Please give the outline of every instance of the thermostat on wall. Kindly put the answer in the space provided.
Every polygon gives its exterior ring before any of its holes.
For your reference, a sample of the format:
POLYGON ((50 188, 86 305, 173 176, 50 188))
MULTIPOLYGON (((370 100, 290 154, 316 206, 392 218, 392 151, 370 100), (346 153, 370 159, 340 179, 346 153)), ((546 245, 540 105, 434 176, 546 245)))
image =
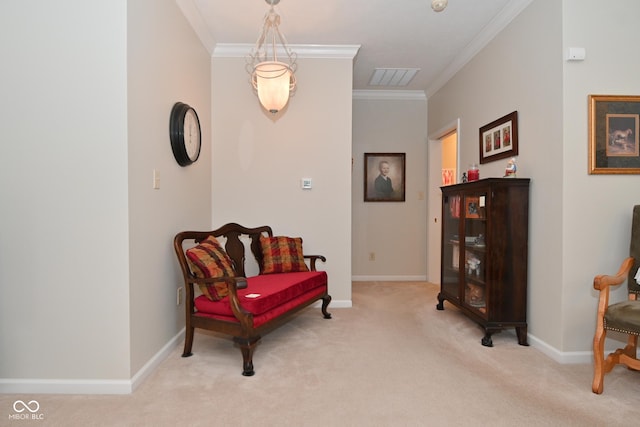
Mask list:
POLYGON ((586 50, 585 48, 575 47, 570 47, 568 51, 567 60, 570 61, 581 61, 585 60, 586 54, 586 50))
POLYGON ((301 181, 301 188, 304 189, 311 189, 312 187, 312 182, 311 178, 302 178, 301 181))

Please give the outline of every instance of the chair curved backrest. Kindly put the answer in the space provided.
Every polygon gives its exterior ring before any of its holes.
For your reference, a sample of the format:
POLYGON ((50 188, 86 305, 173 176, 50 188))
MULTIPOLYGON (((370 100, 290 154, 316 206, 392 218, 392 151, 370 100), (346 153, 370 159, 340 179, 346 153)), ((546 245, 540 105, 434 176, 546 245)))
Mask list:
POLYGON ((192 245, 199 243, 211 235, 217 238, 222 237, 226 238, 224 245, 225 252, 227 253, 233 262, 234 271, 237 276, 245 277, 245 249, 244 244, 240 239, 241 236, 247 236, 250 240, 250 249, 260 268, 262 267, 263 257, 260 241, 260 236, 263 235, 271 237, 273 234, 271 227, 265 226, 250 228, 234 223, 230 223, 224 225, 213 231, 184 231, 177 234, 174 239, 174 248, 181 266, 184 278, 186 281, 191 275, 186 259, 183 246, 185 241, 192 245))
POLYGON ((598 395, 603 392, 604 375, 611 371, 615 365, 622 364, 633 370, 640 370, 640 361, 637 357, 637 343, 640 332, 640 286, 635 279, 640 263, 640 204, 633 207, 630 249, 630 256, 624 260, 616 275, 599 275, 594 278, 593 287, 600 292, 599 296, 596 329, 593 342, 594 362, 594 376, 591 390, 598 395), (607 329, 628 335, 627 345, 608 355, 605 360, 604 351, 604 346, 607 329), (610 288, 621 284, 627 280, 628 294, 628 300, 609 305, 610 288))

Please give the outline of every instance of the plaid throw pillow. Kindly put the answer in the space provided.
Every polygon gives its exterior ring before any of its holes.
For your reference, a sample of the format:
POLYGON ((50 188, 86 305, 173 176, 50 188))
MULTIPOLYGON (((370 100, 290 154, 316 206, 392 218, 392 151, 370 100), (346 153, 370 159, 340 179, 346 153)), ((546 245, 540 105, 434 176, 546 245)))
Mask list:
MULTIPOLYGON (((198 245, 186 251, 187 261, 191 270, 196 277, 201 278, 212 278, 226 276, 234 277, 235 275, 231 260, 214 236, 209 236, 198 245)), ((199 284, 201 292, 209 299, 213 301, 218 301, 228 295, 228 288, 226 282, 216 282, 212 284, 199 284)))
POLYGON ((261 274, 296 272, 300 272, 309 271, 303 257, 302 242, 302 238, 293 238, 281 236, 275 237, 269 237, 261 236, 260 239, 263 257, 263 264, 261 270, 261 274))

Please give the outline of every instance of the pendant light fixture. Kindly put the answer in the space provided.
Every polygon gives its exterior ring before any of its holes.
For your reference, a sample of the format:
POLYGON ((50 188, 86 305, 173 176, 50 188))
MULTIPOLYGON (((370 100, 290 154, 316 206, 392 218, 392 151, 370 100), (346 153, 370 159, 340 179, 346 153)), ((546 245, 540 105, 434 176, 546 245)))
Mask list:
POLYGON ((247 58, 247 70, 251 77, 252 86, 262 106, 268 111, 274 115, 286 106, 290 96, 295 91, 296 85, 295 71, 297 66, 296 61, 297 56, 288 46, 284 36, 279 29, 280 21, 280 16, 275 10, 274 6, 278 4, 280 0, 264 0, 271 6, 265 15, 262 31, 254 47, 247 58))

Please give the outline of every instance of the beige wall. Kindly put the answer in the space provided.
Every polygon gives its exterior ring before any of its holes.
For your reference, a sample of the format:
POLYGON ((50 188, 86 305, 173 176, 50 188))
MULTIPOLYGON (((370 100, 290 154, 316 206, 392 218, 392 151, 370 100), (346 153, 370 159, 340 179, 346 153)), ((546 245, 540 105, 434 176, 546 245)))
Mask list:
POLYGON ((3 198, 0 246, 0 378, 18 382, 27 379, 130 379, 129 363, 128 226, 127 182, 126 1, 95 3, 68 0, 61 3, 40 2, 36 8, 19 1, 4 4, 0 16, 0 29, 6 36, 0 37, 4 65, 0 70, 5 106, 2 118, 3 140, 2 166, 0 170, 0 193, 3 198))
POLYGON ((276 235, 302 236, 305 253, 326 255, 327 262, 318 266, 328 272, 330 293, 334 299, 333 306, 351 306, 351 206, 352 66, 356 48, 343 53, 335 52, 334 59, 314 59, 298 49, 298 87, 287 108, 275 117, 263 110, 251 89, 243 58, 214 52, 212 72, 212 176, 213 206, 212 221, 214 229, 228 222, 236 222, 249 227, 270 225, 276 235), (302 190, 301 178, 312 178, 312 190, 302 190))
MULTIPOLYGON (((518 177, 531 177, 529 260, 529 332, 532 343, 559 361, 589 361, 595 321, 596 296, 591 286, 594 274, 616 270, 628 247, 631 206, 638 201, 637 178, 630 176, 591 176, 587 174, 587 94, 592 93, 639 93, 638 79, 632 75, 638 58, 634 57, 622 67, 611 67, 613 63, 632 49, 631 41, 638 32, 633 25, 620 25, 619 16, 637 16, 640 4, 631 0, 616 2, 603 8, 600 2, 571 0, 536 0, 444 87, 429 100, 429 129, 435 129, 459 117, 461 121, 461 166, 478 160, 478 128, 514 110, 519 112, 519 136, 518 177), (568 63, 563 59, 568 46, 586 47, 588 57, 584 62, 568 63)), ((506 162, 499 161, 480 166, 481 177, 502 176, 506 162)))
MULTIPOLYGON (((126 392, 151 370, 182 329, 182 309, 174 305, 179 276, 169 239, 183 228, 208 228, 229 221, 272 225, 277 234, 303 235, 306 251, 326 254, 331 293, 338 304, 351 304, 352 195, 362 181, 352 177, 351 59, 300 59, 300 87, 287 112, 275 122, 262 112, 248 86, 242 58, 210 59, 172 0, 92 2, 65 0, 54 5, 41 1, 37 10, 15 1, 2 6, 0 46, 10 67, 0 67, 0 79, 16 83, 3 88, 8 103, 1 118, 5 144, 0 171, 0 193, 3 197, 0 248, 0 392, 126 392), (173 160, 167 134, 169 109, 178 99, 193 105, 200 115, 204 137, 203 155, 195 165, 180 169, 173 160), (150 188, 153 168, 160 170, 160 191, 150 188), (301 177, 314 179, 312 191, 300 190, 301 177)), ((514 109, 520 113, 519 176, 532 178, 530 244, 529 318, 532 343, 559 360, 589 360, 597 297, 591 286, 594 274, 615 271, 628 250, 631 207, 639 197, 637 176, 591 176, 587 174, 587 94, 640 94, 637 55, 629 55, 640 31, 631 18, 640 14, 640 2, 620 0, 604 7, 596 0, 536 0, 429 101, 428 129, 436 130, 460 118, 460 165, 477 161, 477 129, 514 109), (566 63, 563 56, 569 46, 586 47, 586 61, 566 63)), ((356 104, 353 109, 354 136, 362 134, 366 146, 367 124, 383 116, 378 105, 356 104)), ((419 121, 411 120, 413 130, 405 138, 416 143, 405 148, 418 158, 419 121)), ((482 177, 503 175, 504 161, 481 166, 482 177)), ((411 250, 419 253, 424 243, 417 233, 411 250)), ((413 115, 402 103, 391 114, 413 115)), ((353 218, 367 218, 368 212, 354 212, 353 218)), ((406 193, 415 198, 417 185, 406 193)), ((375 270, 364 274, 390 274, 375 270)), ((613 297, 622 298, 622 288, 613 297)))
MULTIPOLYGON (((640 189, 638 175, 587 175, 588 146, 588 124, 587 101, 589 94, 618 95, 640 95, 640 82, 637 71, 640 67, 640 58, 637 54, 636 42, 640 37, 640 27, 635 23, 640 15, 640 2, 633 0, 619 0, 607 3, 605 8, 598 0, 563 0, 563 55, 571 47, 584 47, 587 52, 585 62, 563 62, 564 75, 563 82, 563 188, 563 251, 564 273, 562 278, 564 350, 569 351, 582 350, 589 347, 595 325, 595 315, 597 296, 592 287, 593 275, 603 273, 612 274, 616 272, 623 258, 628 255, 632 207, 640 202, 640 189), (622 59, 623 66, 612 66, 622 59)), ((626 286, 620 286, 611 299, 615 301, 625 297, 626 286)))
MULTIPOLYGON (((450 81, 429 100, 429 129, 437 129, 456 119, 460 118, 460 165, 464 170, 470 163, 479 163, 478 144, 478 128, 515 110, 519 113, 519 138, 518 177, 531 177, 529 247, 529 302, 528 311, 529 333, 555 348, 562 349, 562 330, 558 327, 562 319, 562 288, 550 277, 562 277, 562 178, 562 152, 556 148, 562 146, 562 66, 561 55, 562 21, 561 4, 555 1, 536 0, 526 9, 476 56, 450 81)), ((505 160, 480 165, 480 178, 504 176, 505 160)))
POLYGON ((355 95, 353 111, 353 169, 351 183, 351 202, 353 213, 352 222, 353 226, 352 261, 354 280, 426 280, 426 196, 427 192, 426 153, 426 98, 415 94, 398 92, 395 96, 363 92, 355 95), (405 202, 364 202, 364 153, 406 153, 406 162, 405 202), (368 259, 370 252, 375 254, 375 260, 368 259))
POLYGON ((177 99, 194 104, 200 114, 206 142, 210 137, 210 58, 172 0, 89 2, 78 0, 39 2, 37 9, 24 2, 4 3, 0 17, 0 47, 11 67, 0 67, 0 80, 15 83, 4 87, 5 100, 12 100, 1 119, 5 142, 0 171, 0 193, 3 198, 0 253, 0 392, 127 393, 151 371, 183 327, 183 307, 176 307, 177 267, 170 240, 179 229, 210 226, 210 147, 207 141, 199 164, 185 169, 176 166, 167 137, 170 108, 177 99), (152 190, 152 170, 157 167, 161 174, 160 190, 152 190))
POLYGON ((211 214, 211 88, 210 56, 173 0, 137 0, 127 2, 128 119, 129 129, 128 151, 129 225, 129 271, 131 364, 130 375, 135 375, 164 346, 184 328, 184 305, 177 306, 177 288, 184 285, 171 243, 176 233, 186 229, 209 229, 211 214), (198 161, 186 167, 179 166, 173 156, 168 135, 169 117, 173 104, 178 101, 186 103, 195 109, 200 119, 203 145, 198 161), (152 189, 154 168, 160 173, 160 189, 152 189), (149 19, 149 10, 153 10, 154 19, 149 19))

